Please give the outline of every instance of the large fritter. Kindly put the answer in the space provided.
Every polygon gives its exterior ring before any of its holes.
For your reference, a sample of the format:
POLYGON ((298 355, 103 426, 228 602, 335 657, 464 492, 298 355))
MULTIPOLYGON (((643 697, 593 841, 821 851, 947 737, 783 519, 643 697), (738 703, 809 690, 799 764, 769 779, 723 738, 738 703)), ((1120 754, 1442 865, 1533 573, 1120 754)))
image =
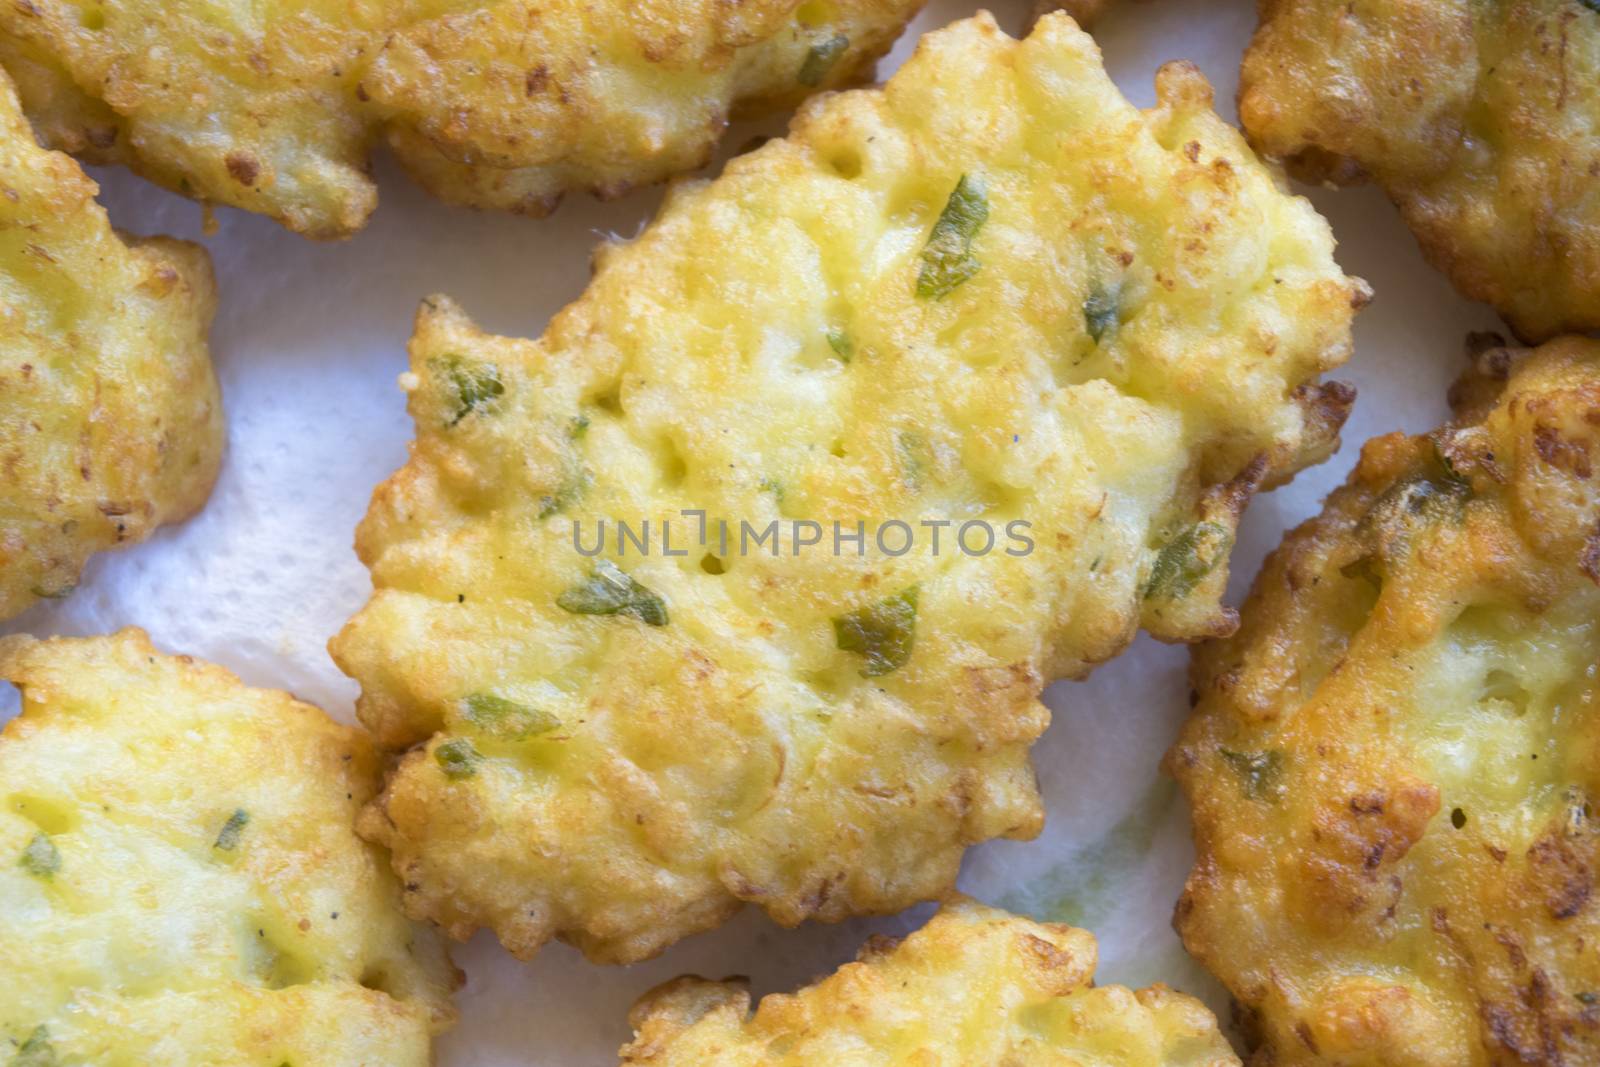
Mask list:
POLYGON ((123 241, 93 198, 98 188, 69 157, 37 147, 4 75, 0 72, 0 620, 16 614, 40 598, 64 596, 72 590, 88 557, 97 550, 142 539, 162 523, 183 519, 203 504, 215 478, 223 445, 222 408, 205 341, 216 300, 209 262, 199 247, 166 239, 123 241))
POLYGON ((621 1050, 622 1063, 631 1067, 938 1067, 1236 1067, 1239 1063, 1204 1004, 1159 985, 1135 992, 1120 986, 1093 986, 1097 947, 1091 933, 1059 924, 1041 924, 958 899, 945 907, 924 927, 899 943, 881 937, 867 943, 856 961, 795 994, 765 996, 752 1014, 749 993, 742 985, 685 977, 665 984, 643 997, 630 1016, 636 1039, 621 1050))
POLYGON ((1243 64, 1240 109, 1246 131, 1264 153, 1288 159, 1292 170, 1308 180, 1346 183, 1374 178, 1396 202, 1431 262, 1446 272, 1465 295, 1493 304, 1526 340, 1544 340, 1562 331, 1600 328, 1600 3, 1590 0, 1261 0, 1262 24, 1243 64))
POLYGON ((604 250, 591 288, 535 342, 486 335, 442 297, 422 307, 405 382, 418 431, 410 463, 378 491, 357 539, 377 592, 331 647, 363 690, 358 711, 389 747, 412 747, 362 829, 394 849, 410 909, 461 936, 484 924, 521 956, 560 935, 601 961, 636 960, 755 901, 784 924, 900 908, 948 888, 965 846, 996 836, 1030 837, 1042 819, 1027 749, 1047 723, 1040 687, 1118 653, 1140 625, 1174 641, 1231 632, 1234 617, 1218 605, 1236 518, 1253 490, 1327 453, 1349 393, 1314 381, 1348 354, 1351 312, 1366 290, 1335 267, 1328 228, 1303 200, 1287 196, 1210 107, 1206 82, 1181 64, 1160 75, 1160 106, 1141 115, 1116 93, 1089 38, 1057 15, 1019 44, 984 15, 930 36, 886 89, 837 95, 808 108, 789 136, 735 161, 717 182, 681 186, 642 238, 604 250), (619 536, 652 523, 650 552, 619 536))
POLYGON ((1256 1063, 1354 1067, 1571 1067, 1600 1061, 1600 903, 1595 899, 1600 860, 1600 710, 1596 707, 1600 625, 1600 342, 1566 338, 1532 352, 1487 347, 1454 394, 1458 419, 1428 436, 1384 436, 1369 443, 1351 480, 1267 562, 1234 639, 1201 648, 1195 659, 1196 714, 1168 761, 1193 801, 1199 857, 1176 920, 1186 943, 1227 985, 1255 1020, 1263 1046, 1256 1063))
POLYGON ((674 0, 650 3, 511 0, 273 0, 263 3, 144 0, 30 0, 0 5, 0 58, 19 81, 28 113, 49 143, 98 162, 121 162, 184 194, 265 213, 311 237, 345 236, 360 228, 375 204, 376 190, 365 171, 370 142, 383 136, 422 185, 451 202, 544 215, 569 188, 607 196, 702 165, 730 117, 795 105, 808 93, 862 80, 920 5, 920 0, 674 0))
POLYGON ((350 822, 376 788, 377 758, 366 736, 281 693, 250 689, 222 669, 157 653, 139 630, 110 637, 40 641, 21 636, 0 640, 0 675, 23 691, 23 712, 0 732, 0 1058, 22 1067, 184 1065, 378 1067, 430 1064, 430 1034, 451 1020, 448 996, 455 977, 438 939, 400 914, 399 891, 377 850, 356 838, 350 822))

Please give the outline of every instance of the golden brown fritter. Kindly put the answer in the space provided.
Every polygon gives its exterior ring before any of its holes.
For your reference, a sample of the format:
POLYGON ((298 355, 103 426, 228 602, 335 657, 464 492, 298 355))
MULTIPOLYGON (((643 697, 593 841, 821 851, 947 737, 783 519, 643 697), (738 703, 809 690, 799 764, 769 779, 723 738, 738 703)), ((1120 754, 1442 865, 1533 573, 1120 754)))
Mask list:
POLYGON ((1287 162, 1305 180, 1347 183, 1372 178, 1395 200, 1426 255, 1466 296, 1493 304, 1526 341, 1544 340, 1562 331, 1600 329, 1600 4, 1591 0, 1261 0, 1261 25, 1243 63, 1239 113, 1255 147, 1287 162))
POLYGON ((366 735, 278 692, 250 689, 220 668, 159 654, 140 630, 109 637, 39 641, 26 637, 0 638, 0 676, 22 689, 23 711, 0 732, 0 1055, 16 1067, 185 1065, 363 1067, 426 1067, 431 1035, 453 1020, 448 996, 457 978, 438 938, 399 913, 399 892, 380 852, 356 838, 351 821, 377 785, 378 759, 366 735))
POLYGON ((1238 1061, 1204 1004, 1159 985, 1136 992, 1120 986, 1093 986, 1097 947, 1091 933, 1060 924, 1041 924, 957 898, 945 906, 926 926, 899 942, 884 938, 871 939, 855 961, 796 993, 766 996, 751 1013, 749 992, 740 984, 684 977, 665 984, 643 997, 630 1016, 636 1038, 621 1050, 622 1063, 634 1067, 1178 1067, 1238 1067, 1238 1061))
POLYGON ((27 110, 46 142, 98 162, 121 162, 182 193, 266 214, 314 238, 347 236, 362 227, 377 198, 365 167, 371 141, 384 137, 414 176, 432 192, 450 202, 543 215, 571 188, 609 196, 703 165, 729 118, 794 106, 809 93, 865 80, 922 0, 669 0, 647 3, 538 3, 533 0, 267 0, 263 3, 144 0, 30 0, 0 5, 0 58, 17 78, 27 110))
POLYGON ((363 691, 358 712, 387 746, 413 747, 361 828, 393 848, 412 911, 463 937, 482 924, 523 957, 558 935, 600 961, 638 960, 755 902, 784 924, 896 910, 950 888, 964 847, 996 836, 1031 837, 1043 818, 1027 751, 1048 720, 1039 689, 1118 653, 1140 625, 1169 640, 1229 633, 1234 619, 1218 602, 1237 516, 1254 489, 1327 454, 1350 394, 1314 380, 1347 357, 1352 309, 1366 290, 1334 265, 1328 228, 1305 201, 1288 196, 1209 106, 1209 86, 1187 65, 1164 70, 1156 109, 1137 112, 1107 79, 1092 41, 1058 15, 1019 44, 982 15, 931 35, 885 89, 834 95, 807 108, 789 136, 734 161, 717 182, 680 186, 643 237, 605 250, 590 289, 535 342, 486 335, 443 297, 422 307, 404 383, 418 431, 410 463, 378 491, 357 539, 377 592, 331 647, 363 691), (651 521, 653 550, 617 549, 620 520, 635 534, 651 521))
POLYGON ((1600 902, 1595 892, 1600 863, 1600 715, 1596 677, 1600 638, 1600 342, 1567 337, 1530 352, 1487 346, 1453 394, 1456 421, 1424 436, 1389 435, 1369 442, 1350 480, 1267 561, 1234 638, 1198 649, 1193 673, 1198 709, 1167 762, 1193 801, 1199 855, 1175 921, 1189 949, 1219 976, 1253 1018, 1263 1044, 1255 1063, 1371 1067, 1575 1066, 1600 1062, 1600 902))
POLYGON ((198 246, 165 239, 123 241, 93 198, 98 188, 69 157, 37 147, 4 74, 0 72, 0 620, 15 615, 41 597, 61 597, 71 592, 89 555, 98 550, 141 540, 163 523, 184 519, 204 503, 215 478, 223 446, 222 410, 205 340, 216 302, 209 260, 198 246))

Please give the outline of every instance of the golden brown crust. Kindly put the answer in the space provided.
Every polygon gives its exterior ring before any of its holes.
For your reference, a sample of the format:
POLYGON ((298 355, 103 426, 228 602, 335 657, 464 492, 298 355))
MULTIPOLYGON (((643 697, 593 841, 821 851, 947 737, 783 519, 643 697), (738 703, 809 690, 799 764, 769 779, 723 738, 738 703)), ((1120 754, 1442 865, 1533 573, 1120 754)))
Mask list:
POLYGON ((1261 152, 1288 161, 1292 172, 1306 180, 1345 183, 1375 179, 1395 201, 1430 261, 1449 275, 1464 295, 1495 305, 1522 338, 1537 342, 1564 331, 1600 329, 1600 11, 1586 0, 1362 0, 1262 0, 1260 28, 1243 62, 1239 109, 1246 131, 1261 152))
POLYGON ((1058 15, 1017 43, 984 15, 931 35, 885 89, 838 94, 809 104, 788 136, 735 160, 715 183, 679 186, 644 235, 603 251, 591 286, 536 342, 488 335, 444 297, 423 303, 403 381, 418 431, 409 463, 378 489, 356 540, 376 593, 330 647, 363 688, 358 712, 386 746, 410 747, 361 829, 393 850, 411 909, 461 937, 488 925, 520 956, 559 936, 606 962, 640 959, 755 902, 783 924, 896 910, 949 889, 966 846, 998 836, 1031 837, 1043 819, 1027 749, 1048 722, 1039 689, 1120 652, 1139 626, 1172 641, 1230 632, 1233 617, 1219 602, 1237 516, 1253 491, 1328 450, 1349 395, 1310 384, 1348 355, 1350 318, 1365 289, 1336 268, 1326 224, 1255 161, 1239 136, 1210 112, 1210 87, 1186 64, 1161 71, 1156 108, 1139 113, 1112 86, 1091 40, 1058 15), (967 278, 936 295, 919 292, 930 236, 967 172, 981 182, 987 219, 972 239, 967 278), (659 599, 663 618, 580 614, 561 600, 594 580, 596 563, 573 550, 574 523, 587 550, 605 521, 608 558, 659 599), (898 521, 916 534, 907 553, 828 540, 797 554, 789 522, 852 530, 898 521), (654 550, 616 552, 617 521, 654 521, 654 550), (867 657, 862 616, 902 643, 895 661, 867 657), (784 551, 739 542, 741 521, 780 532, 784 551), (957 526, 981 519, 995 544, 956 550, 957 526), (949 520, 938 555, 923 520, 949 520), (1030 523, 1032 550, 1007 534, 1012 522, 1030 523), (675 559, 665 555, 661 522, 674 522, 675 559), (709 522, 706 543, 694 541, 694 510, 709 522))
POLYGON ((37 147, 4 73, 0 71, 0 620, 15 615, 42 597, 63 597, 74 589, 87 558, 96 551, 141 540, 162 524, 185 519, 205 502, 215 479, 223 447, 222 407, 206 341, 217 298, 208 257, 195 245, 163 238, 123 240, 94 199, 97 187, 69 157, 37 147))
POLYGON ((1431 435, 1380 437, 1368 443, 1350 480, 1267 561, 1232 639, 1197 649, 1194 660, 1195 715, 1166 761, 1193 803, 1198 857, 1175 919, 1187 947, 1231 989, 1260 1033, 1260 1064, 1418 1067, 1587 1064, 1600 1056, 1600 965, 1593 951, 1600 925, 1594 894, 1600 863, 1600 827, 1590 803, 1600 792, 1594 664, 1600 661, 1600 488, 1600 342, 1567 337, 1530 352, 1479 340, 1472 369, 1451 394, 1457 419, 1431 435))
POLYGON ((222 668, 157 652, 142 631, 129 629, 112 636, 85 639, 0 637, 0 676, 22 690, 23 711, 0 731, 0 953, 0 1049, 19 1049, 15 1064, 133 1064, 172 1061, 175 1047, 183 1062, 274 1067, 283 1063, 427 1067, 431 1035, 454 1021, 449 995, 458 978, 434 933, 406 922, 398 907, 399 892, 380 852, 356 838, 350 821, 376 791, 380 760, 367 735, 281 693, 247 688, 222 668))
POLYGON ((1041 924, 957 898, 902 942, 876 937, 864 946, 856 961, 795 993, 767 995, 752 1013, 749 993, 739 984, 683 976, 646 993, 629 1015, 635 1038, 620 1051, 622 1063, 634 1067, 800 1067, 816 1064, 850 1064, 854 1067, 1059 1067, 1066 1064, 1114 1064, 1118 1067, 1237 1067, 1238 1061, 1203 1004, 1159 985, 1135 992, 1119 986, 1093 986, 1096 945, 1090 933, 1059 924, 1041 924))
POLYGON ((446 7, 418 0, 297 0, 244 11, 223 5, 152 0, 104 5, 95 0, 32 0, 0 6, 0 59, 15 70, 30 117, 48 143, 98 162, 121 162, 183 194, 264 213, 312 237, 345 237, 361 228, 376 203, 376 190, 365 172, 369 144, 384 138, 415 178, 437 196, 454 203, 543 215, 570 189, 610 196, 702 166, 730 118, 793 106, 810 93, 869 80, 875 62, 920 6, 921 0, 864 0, 841 4, 778 0, 661 0, 647 4, 540 4, 527 0, 479 0, 446 7))

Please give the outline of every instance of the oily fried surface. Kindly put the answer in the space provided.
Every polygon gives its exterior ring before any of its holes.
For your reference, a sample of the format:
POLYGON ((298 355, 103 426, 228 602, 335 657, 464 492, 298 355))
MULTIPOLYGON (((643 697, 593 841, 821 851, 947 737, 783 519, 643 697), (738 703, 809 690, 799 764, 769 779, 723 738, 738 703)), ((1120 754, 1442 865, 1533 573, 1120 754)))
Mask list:
POLYGON ((346 236, 362 226, 377 197, 365 170, 369 144, 384 137, 423 186, 454 203, 544 215, 568 189, 588 189, 606 197, 702 165, 731 115, 794 105, 808 93, 861 81, 920 5, 920 0, 788 0, 544 3, 527 0, 266 0, 262 2, 32 0, 0 6, 0 58, 18 80, 29 115, 49 143, 97 161, 119 161, 182 193, 267 214, 299 232, 318 237, 346 236))
POLYGON ((0 73, 0 620, 16 614, 39 598, 69 594, 89 556, 97 550, 142 539, 160 524, 185 518, 203 504, 215 478, 223 443, 222 408, 205 341, 216 300, 209 262, 199 247, 162 238, 124 243, 94 199, 96 186, 70 158, 37 148, 4 75, 0 73))
POLYGON ((1239 113, 1254 144, 1268 155, 1286 158, 1297 175, 1316 181, 1376 180, 1397 204, 1431 262, 1447 273, 1465 295, 1493 304, 1527 341, 1544 340, 1562 331, 1600 328, 1600 7, 1587 0, 1261 0, 1261 26, 1243 64, 1239 113))
POLYGON ((354 836, 352 818, 375 791, 379 762, 367 736, 282 693, 250 689, 219 668, 157 653, 140 630, 109 637, 39 641, 24 636, 0 639, 0 675, 22 689, 23 712, 0 732, 0 1054, 14 1064, 185 1065, 386 1067, 429 1064, 430 1034, 450 1023, 454 972, 436 936, 401 916, 397 888, 379 852, 354 836))
POLYGON ((1425 437, 1391 435, 1369 442, 1350 480, 1267 561, 1235 638, 1199 649, 1193 669, 1199 707, 1168 762, 1194 803, 1198 857, 1176 919, 1186 943, 1255 1018, 1263 1044, 1255 1063, 1391 1067, 1591 1064, 1600 1060, 1600 903, 1593 899, 1600 862, 1600 767, 1595 664, 1600 661, 1600 496, 1600 343, 1568 337, 1531 352, 1490 347, 1455 392, 1458 420, 1425 437))
POLYGON ((1303 200, 1286 196, 1210 108, 1208 87, 1190 67, 1165 70, 1157 109, 1140 114, 1115 92, 1088 37, 1057 15, 1019 44, 983 15, 932 35, 886 89, 837 95, 808 107, 789 136, 735 161, 716 183, 681 186, 643 237, 603 251, 592 286, 535 342, 485 335, 443 297, 422 307, 405 384, 418 431, 410 462, 378 491, 357 539, 377 592, 331 647, 363 691, 358 711, 386 745, 412 750, 361 827, 394 850, 412 915, 434 918, 458 937, 485 925, 522 956, 560 935, 599 960, 637 960, 756 901, 781 923, 895 910, 948 889, 967 844, 1036 832, 1042 816, 1026 750, 1047 722, 1039 688, 1118 653, 1140 624, 1170 640, 1230 632, 1234 620, 1218 603, 1236 516, 1255 487, 1326 453, 1349 395, 1309 384, 1346 357, 1352 306, 1366 290, 1334 266, 1328 229, 1303 200), (574 551, 574 525, 592 550, 597 522, 657 523, 652 553, 604 551, 644 591, 597 615, 596 563, 574 551), (988 521, 996 547, 969 531, 970 557, 922 529, 905 555, 832 544, 833 525, 988 521), (738 543, 741 521, 757 532, 777 521, 784 551, 738 543), (822 523, 824 545, 792 552, 796 520, 822 523), (705 510, 710 530, 702 548, 680 509, 705 510), (964 251, 952 219, 988 215, 964 251), (1005 535, 1012 521, 1031 522, 1032 552, 1005 535), (674 520, 672 552, 663 555, 661 520, 674 520))
POLYGON ((751 1013, 749 992, 738 984, 685 977, 669 982, 643 997, 630 1016, 636 1038, 621 1050, 622 1064, 658 1067, 790 1067, 823 1064, 882 1067, 1235 1067, 1239 1063, 1204 1004, 1159 985, 1135 992, 1121 986, 1092 986, 1097 947, 1090 933, 1060 924, 1040 924, 961 899, 947 904, 926 926, 897 943, 884 937, 868 943, 855 961, 796 993, 767 995, 751 1013))

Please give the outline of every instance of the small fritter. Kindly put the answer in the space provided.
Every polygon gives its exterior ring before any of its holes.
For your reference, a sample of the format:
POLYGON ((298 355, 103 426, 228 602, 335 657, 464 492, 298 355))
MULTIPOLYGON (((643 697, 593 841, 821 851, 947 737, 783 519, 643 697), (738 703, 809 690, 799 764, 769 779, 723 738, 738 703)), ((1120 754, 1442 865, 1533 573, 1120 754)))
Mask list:
POLYGON ((879 937, 868 942, 854 962, 796 993, 767 995, 751 1013, 749 992, 740 984, 685 977, 667 983, 643 997, 630 1016, 636 1038, 621 1050, 622 1064, 646 1067, 1034 1067, 1238 1067, 1239 1062, 1203 1003, 1158 985, 1135 992, 1120 986, 1093 986, 1097 947, 1091 933, 1060 924, 1041 924, 960 899, 947 904, 926 926, 899 942, 879 937))
POLYGON ((0 1059, 19 1067, 184 1065, 362 1067, 423 1067, 430 1063, 430 1036, 453 1020, 448 998, 457 978, 436 935, 402 917, 398 889, 379 851, 356 838, 351 821, 376 788, 379 762, 367 736, 282 693, 247 688, 220 668, 157 653, 141 631, 127 630, 110 637, 40 641, 25 637, 0 638, 0 676, 22 689, 23 711, 0 732, 0 1059))
POLYGON ((4 74, 0 72, 0 620, 15 615, 40 598, 70 594, 88 557, 97 550, 141 540, 159 525, 185 518, 204 504, 216 476, 223 445, 222 408, 206 342, 216 299, 209 261, 198 246, 166 239, 123 241, 93 198, 98 188, 69 157, 37 147, 4 74))
POLYGON ((28 113, 47 142, 97 162, 120 162, 181 193, 270 215, 295 231, 327 239, 358 231, 375 205, 376 190, 366 172, 369 144, 384 137, 411 173, 434 194, 454 203, 544 215, 568 189, 611 196, 703 165, 729 119, 794 106, 809 93, 862 81, 920 6, 922 0, 692 0, 543 4, 530 0, 282 0, 250 5, 161 0, 33 0, 0 5, 0 59, 18 80, 28 113))
POLYGON ((1244 60, 1239 111, 1252 143, 1267 155, 1287 159, 1292 172, 1306 180, 1350 183, 1372 178, 1394 199, 1426 255, 1466 296, 1493 304, 1526 342, 1545 340, 1563 331, 1600 329, 1600 2, 1590 0, 1261 0, 1261 26, 1244 60))
POLYGON ((1195 715, 1167 762, 1193 803, 1198 857, 1175 921, 1187 945, 1232 991, 1259 1031, 1258 1064, 1354 1067, 1576 1067, 1600 1062, 1600 811, 1600 691, 1600 342, 1567 337, 1530 352, 1488 345, 1452 395, 1457 419, 1431 434, 1369 441, 1350 480, 1267 561, 1234 639, 1200 648, 1194 662, 1195 715))
POLYGON ((1303 200, 1288 196, 1209 106, 1209 86, 1186 64, 1160 74, 1158 107, 1140 114, 1111 85, 1091 39, 1057 15, 1019 44, 983 15, 929 36, 887 88, 835 95, 807 108, 789 136, 734 161, 718 181, 680 186, 643 237, 603 250, 591 288, 535 342, 486 335, 443 297, 421 309, 404 383, 418 431, 410 463, 378 491, 357 539, 377 592, 331 647, 363 691, 358 712, 384 744, 411 751, 361 828, 393 849, 411 910, 462 937, 484 924, 523 957, 558 935, 601 961, 639 960, 755 901, 783 924, 897 910, 950 888, 964 847, 996 836, 1031 837, 1043 818, 1027 751, 1048 720, 1039 689, 1120 652, 1140 624, 1171 641, 1231 632, 1235 620, 1218 602, 1237 516, 1253 491, 1327 454, 1350 394, 1314 378, 1344 360, 1362 284, 1337 270, 1327 226, 1303 200))

